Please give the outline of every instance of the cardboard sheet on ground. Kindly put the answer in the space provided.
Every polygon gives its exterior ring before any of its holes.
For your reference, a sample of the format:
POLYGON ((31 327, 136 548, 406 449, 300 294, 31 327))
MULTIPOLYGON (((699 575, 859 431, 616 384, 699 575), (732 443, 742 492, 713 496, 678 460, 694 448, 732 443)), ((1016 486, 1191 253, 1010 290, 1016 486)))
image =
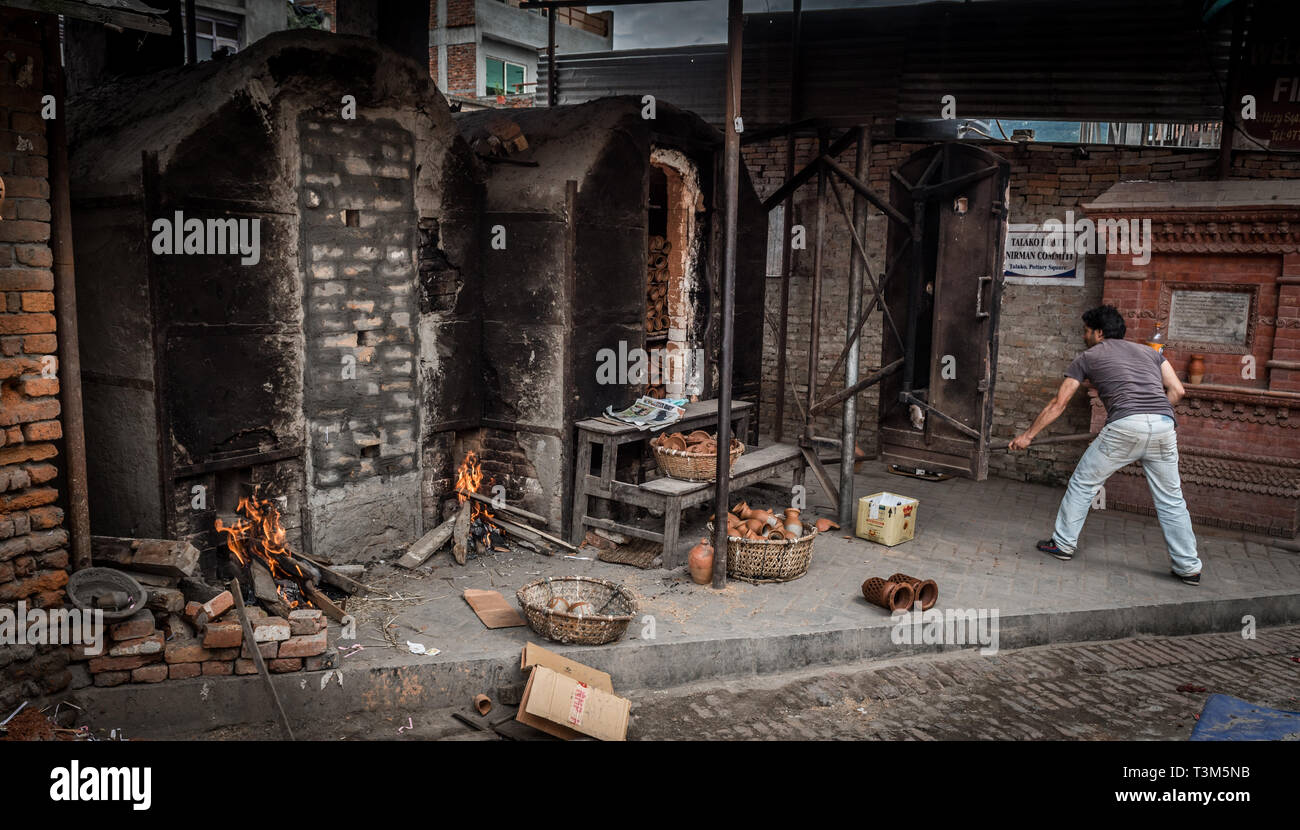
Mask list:
POLYGON ((631 702, 609 692, 566 676, 542 665, 537 665, 531 671, 526 704, 520 708, 528 714, 556 724, 563 724, 573 730, 600 740, 611 741, 625 740, 631 702))
POLYGON ((498 591, 474 589, 465 589, 463 597, 488 629, 521 626, 526 625, 526 622, 498 591))
POLYGON ((533 669, 540 666, 568 679, 585 684, 589 687, 613 694, 612 680, 609 674, 574 661, 535 644, 527 643, 521 654, 521 670, 530 673, 516 716, 518 722, 563 739, 572 740, 581 737, 582 733, 565 725, 567 719, 556 722, 543 714, 530 713, 528 709, 537 674, 533 669))

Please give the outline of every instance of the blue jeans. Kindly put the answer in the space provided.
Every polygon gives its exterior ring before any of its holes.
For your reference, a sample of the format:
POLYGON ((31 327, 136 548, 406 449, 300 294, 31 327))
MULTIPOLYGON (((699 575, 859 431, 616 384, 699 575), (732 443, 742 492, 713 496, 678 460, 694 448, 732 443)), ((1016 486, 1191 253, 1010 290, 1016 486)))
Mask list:
POLYGON ((1202 571, 1190 517, 1181 489, 1175 423, 1168 415, 1139 414, 1122 418, 1106 425, 1082 456, 1070 480, 1058 512, 1053 538, 1060 550, 1073 553, 1090 507, 1102 485, 1112 474, 1133 461, 1141 461, 1175 572, 1181 575, 1192 575, 1202 571))

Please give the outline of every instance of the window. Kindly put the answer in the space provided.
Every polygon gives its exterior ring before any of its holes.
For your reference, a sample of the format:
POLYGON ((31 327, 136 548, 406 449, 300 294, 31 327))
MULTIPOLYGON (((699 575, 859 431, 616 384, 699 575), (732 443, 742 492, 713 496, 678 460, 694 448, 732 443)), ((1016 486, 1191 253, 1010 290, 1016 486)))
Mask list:
POLYGON ((525 69, 523 65, 496 58, 486 57, 485 95, 521 94, 526 92, 523 86, 525 79, 525 69))
POLYGON ((197 57, 199 61, 211 59, 214 53, 227 47, 232 53, 238 51, 240 47, 239 24, 230 20, 196 15, 196 31, 197 57))

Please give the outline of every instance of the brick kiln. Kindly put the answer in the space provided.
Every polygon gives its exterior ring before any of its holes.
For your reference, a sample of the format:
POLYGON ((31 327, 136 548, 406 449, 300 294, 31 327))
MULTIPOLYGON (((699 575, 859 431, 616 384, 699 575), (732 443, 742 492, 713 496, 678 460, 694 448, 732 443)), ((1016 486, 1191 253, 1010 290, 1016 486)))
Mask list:
MULTIPOLYGON (((716 386, 722 240, 720 133, 692 114, 658 101, 653 118, 646 118, 640 97, 617 97, 575 106, 460 114, 455 119, 472 146, 488 160, 483 221, 483 370, 486 383, 479 440, 484 470, 526 506, 559 527, 571 502, 573 423, 610 407, 622 408, 644 393, 712 397, 716 386), (637 376, 636 349, 667 371, 637 376)), ((735 313, 735 397, 756 399, 760 375, 767 220, 746 173, 742 169, 735 313)))
MULTIPOLYGON (((1132 254, 1107 250, 1104 299, 1125 314, 1129 340, 1145 341, 1159 323, 1167 335, 1166 356, 1185 383, 1188 395, 1178 406, 1181 484, 1195 521, 1288 537, 1300 533, 1300 182, 1133 182, 1116 184, 1085 208, 1099 226, 1108 221, 1151 220, 1151 261, 1136 265, 1132 254), (1188 382, 1188 374, 1200 374, 1199 382, 1188 382)), ((1107 482, 1107 507, 1149 513, 1154 511, 1139 465, 1131 465, 1107 482)), ((1104 410, 1095 404, 1094 431, 1105 421, 1104 410)))
POLYGON ((100 87, 71 103, 73 209, 83 358, 92 524, 97 534, 191 540, 205 552, 205 570, 212 571, 221 544, 213 528, 255 484, 279 506, 290 547, 344 561, 365 560, 418 538, 449 485, 451 430, 478 424, 478 168, 426 69, 366 39, 299 30, 271 35, 238 55, 100 87))

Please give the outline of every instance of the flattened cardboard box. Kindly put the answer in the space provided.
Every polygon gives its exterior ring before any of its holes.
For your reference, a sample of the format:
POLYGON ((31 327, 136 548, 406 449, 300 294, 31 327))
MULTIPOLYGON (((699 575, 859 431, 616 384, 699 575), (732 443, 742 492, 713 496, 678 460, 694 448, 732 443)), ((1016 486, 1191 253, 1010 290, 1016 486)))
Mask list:
POLYGON ((530 676, 528 700, 521 709, 532 715, 557 723, 565 724, 572 729, 600 740, 611 741, 625 741, 630 709, 630 702, 609 692, 565 676, 543 665, 535 665, 530 676))
MULTIPOLYGON (((536 644, 527 643, 521 654, 521 670, 528 671, 537 666, 545 667, 559 674, 612 694, 613 687, 610 675, 557 654, 536 644)), ((534 670, 530 675, 519 706, 516 721, 565 740, 572 740, 582 737, 582 733, 540 715, 529 714, 528 707, 537 674, 534 670)))

